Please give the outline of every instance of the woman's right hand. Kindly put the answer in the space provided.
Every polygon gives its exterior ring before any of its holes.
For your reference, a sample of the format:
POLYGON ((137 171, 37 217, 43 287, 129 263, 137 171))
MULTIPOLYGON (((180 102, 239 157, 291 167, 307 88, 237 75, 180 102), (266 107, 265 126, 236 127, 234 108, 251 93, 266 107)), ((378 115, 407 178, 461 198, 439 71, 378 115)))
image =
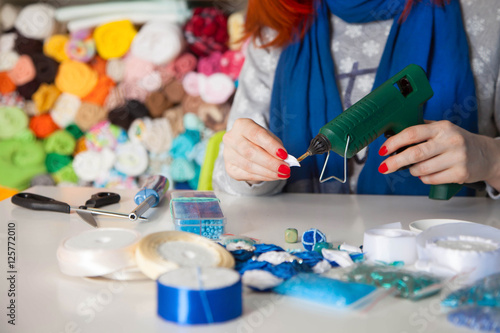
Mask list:
POLYGON ((288 164, 283 161, 288 155, 280 139, 273 134, 250 119, 246 118, 241 118, 236 120, 232 128, 223 136, 224 148, 223 153, 226 171, 234 179, 240 181, 245 181, 251 184, 256 184, 265 181, 272 181, 289 178, 290 174, 290 168, 288 164))

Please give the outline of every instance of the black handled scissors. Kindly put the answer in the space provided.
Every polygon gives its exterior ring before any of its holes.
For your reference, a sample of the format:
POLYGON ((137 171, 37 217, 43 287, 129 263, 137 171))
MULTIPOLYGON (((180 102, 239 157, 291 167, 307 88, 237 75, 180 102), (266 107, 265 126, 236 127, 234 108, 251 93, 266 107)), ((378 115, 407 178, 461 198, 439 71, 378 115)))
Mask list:
MULTIPOLYGON (((68 204, 54 199, 36 194, 23 192, 14 195, 10 201, 14 204, 32 210, 41 210, 59 212, 68 214, 72 211, 76 212, 88 223, 94 227, 97 227, 97 223, 92 215, 95 214, 124 218, 128 218, 128 214, 107 211, 96 209, 97 208, 116 203, 118 203, 121 199, 119 194, 111 192, 100 192, 92 195, 90 199, 86 201, 85 205, 77 207, 68 204)), ((142 218, 143 221, 148 219, 142 218)))

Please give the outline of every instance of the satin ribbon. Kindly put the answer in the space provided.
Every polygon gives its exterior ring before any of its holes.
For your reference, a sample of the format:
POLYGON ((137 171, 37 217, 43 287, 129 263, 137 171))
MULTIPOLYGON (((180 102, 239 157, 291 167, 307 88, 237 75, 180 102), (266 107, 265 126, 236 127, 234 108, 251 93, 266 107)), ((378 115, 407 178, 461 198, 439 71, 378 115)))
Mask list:
POLYGON ((54 15, 55 7, 42 3, 27 5, 19 12, 14 25, 17 31, 26 37, 34 39, 42 40, 51 36, 55 28, 55 22, 54 15))
POLYGON ((242 316, 242 284, 238 273, 232 270, 221 268, 206 268, 194 267, 192 268, 183 268, 166 273, 159 277, 157 282, 158 292, 158 315, 164 319, 182 325, 205 324, 224 322, 242 316))

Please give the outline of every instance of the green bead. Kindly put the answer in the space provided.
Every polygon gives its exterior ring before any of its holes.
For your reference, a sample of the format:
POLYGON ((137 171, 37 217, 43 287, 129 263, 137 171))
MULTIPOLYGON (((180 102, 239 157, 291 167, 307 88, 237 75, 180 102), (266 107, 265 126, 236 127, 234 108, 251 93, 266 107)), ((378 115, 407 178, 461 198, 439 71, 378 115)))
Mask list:
POLYGON ((297 229, 293 228, 289 228, 285 230, 285 241, 288 243, 296 243, 298 240, 298 233, 297 229))
POLYGON ((322 249, 331 249, 333 248, 333 244, 332 243, 324 242, 319 242, 314 245, 313 250, 319 253, 320 254, 322 254, 322 249))

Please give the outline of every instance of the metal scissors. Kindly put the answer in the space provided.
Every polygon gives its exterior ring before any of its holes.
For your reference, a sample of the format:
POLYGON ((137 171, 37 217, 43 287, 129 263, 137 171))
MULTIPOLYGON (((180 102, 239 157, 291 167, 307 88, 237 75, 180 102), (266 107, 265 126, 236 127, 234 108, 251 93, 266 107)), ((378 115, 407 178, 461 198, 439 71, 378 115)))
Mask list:
MULTIPOLYGON (((11 202, 16 205, 33 210, 41 210, 59 212, 68 214, 73 210, 89 224, 94 227, 97 227, 97 223, 93 216, 95 214, 124 218, 128 219, 128 214, 107 211, 96 209, 97 208, 116 203, 118 203, 121 199, 119 194, 111 192, 100 192, 92 195, 90 199, 86 201, 85 205, 77 207, 68 204, 51 198, 31 193, 24 192, 16 194, 12 197, 11 202)), ((141 217, 140 220, 145 221, 148 219, 141 217)))

